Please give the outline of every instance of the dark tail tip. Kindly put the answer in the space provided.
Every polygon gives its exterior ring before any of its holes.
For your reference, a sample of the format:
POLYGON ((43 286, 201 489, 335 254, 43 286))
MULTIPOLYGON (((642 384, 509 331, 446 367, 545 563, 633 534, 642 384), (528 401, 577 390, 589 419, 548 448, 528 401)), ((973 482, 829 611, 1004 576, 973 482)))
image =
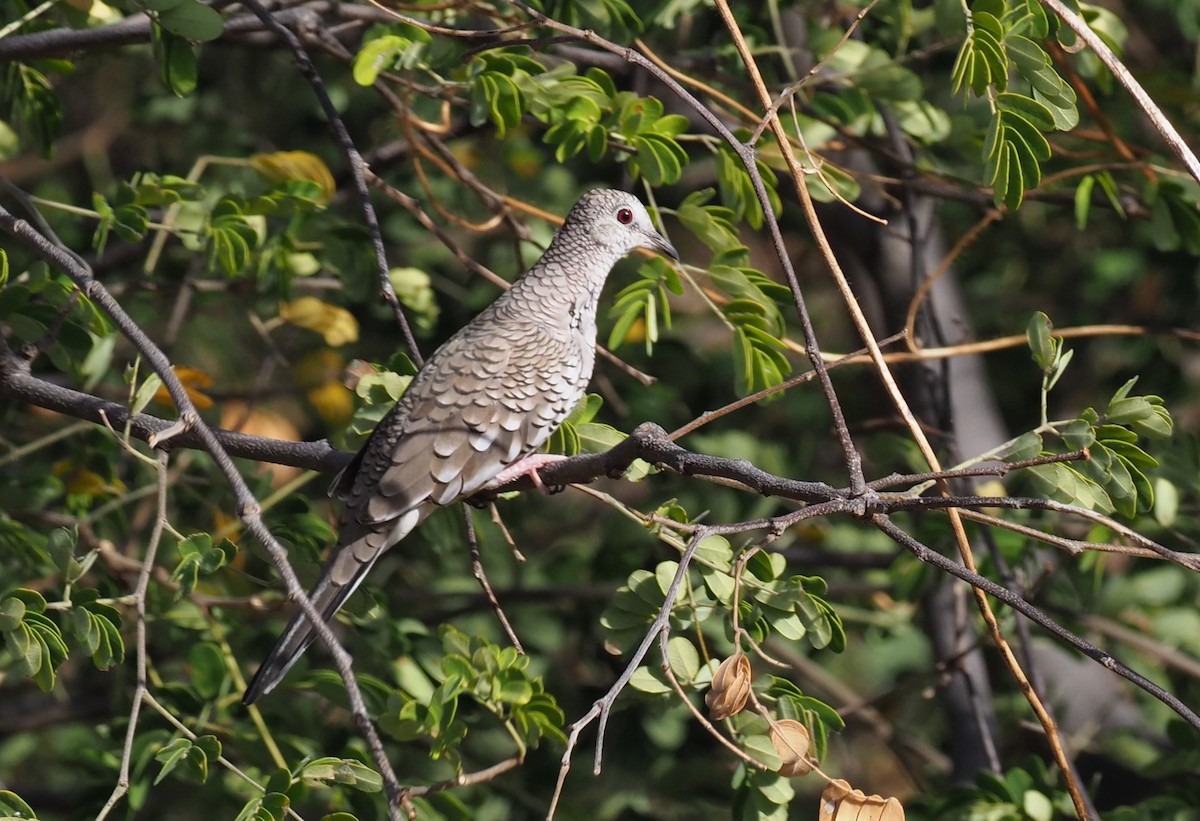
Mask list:
POLYGON ((272 689, 265 680, 264 672, 269 665, 265 662, 256 673, 247 686, 240 703, 244 706, 249 706, 272 689))

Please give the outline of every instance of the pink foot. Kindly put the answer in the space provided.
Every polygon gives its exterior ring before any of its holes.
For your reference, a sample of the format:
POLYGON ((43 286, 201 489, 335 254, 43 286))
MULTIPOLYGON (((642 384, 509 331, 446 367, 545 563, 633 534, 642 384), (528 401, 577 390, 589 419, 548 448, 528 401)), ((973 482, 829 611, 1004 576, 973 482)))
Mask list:
POLYGON ((502 470, 492 481, 488 483, 488 487, 499 487, 520 477, 528 475, 537 489, 542 493, 548 495, 549 491, 542 481, 537 471, 541 467, 567 458, 557 454, 533 454, 517 461, 502 470))

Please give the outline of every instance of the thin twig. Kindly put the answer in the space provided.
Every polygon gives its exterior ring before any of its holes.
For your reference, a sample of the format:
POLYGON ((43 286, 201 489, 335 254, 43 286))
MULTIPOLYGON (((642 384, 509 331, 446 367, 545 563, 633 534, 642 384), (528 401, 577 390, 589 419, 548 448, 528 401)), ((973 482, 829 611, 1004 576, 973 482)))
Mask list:
POLYGON ((664 596, 664 601, 656 618, 631 656, 624 670, 603 696, 593 704, 590 710, 571 724, 568 730, 568 741, 562 757, 558 777, 547 815, 548 821, 552 821, 568 774, 571 768, 572 757, 582 731, 594 721, 599 720, 593 772, 599 774, 602 767, 604 737, 608 718, 617 699, 636 670, 641 664, 659 633, 669 630, 670 618, 679 589, 687 573, 690 562, 702 540, 709 535, 703 528, 698 528, 693 534, 680 558, 676 572, 664 596))
POLYGON ((472 566, 472 573, 479 584, 488 602, 510 641, 520 654, 525 655, 525 650, 495 594, 486 575, 480 553, 478 540, 469 506, 462 505, 462 514, 469 546, 472 566))
POLYGON ((153 567, 166 520, 167 484, 169 453, 160 449, 156 454, 156 519, 150 535, 133 595, 136 615, 135 649, 136 655, 136 682, 116 784, 112 793, 96 817, 96 821, 102 821, 115 807, 117 803, 128 791, 130 767, 141 705, 148 692, 147 677, 147 642, 146 597, 153 567))

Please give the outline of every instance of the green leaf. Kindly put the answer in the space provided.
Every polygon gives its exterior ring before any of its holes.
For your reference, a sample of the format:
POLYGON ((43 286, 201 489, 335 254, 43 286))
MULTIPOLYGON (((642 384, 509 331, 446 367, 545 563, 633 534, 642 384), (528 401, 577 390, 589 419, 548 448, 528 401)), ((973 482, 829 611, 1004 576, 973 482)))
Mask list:
MULTIPOLYGON (((74 561, 74 554, 77 542, 77 530, 73 528, 60 527, 51 532, 47 541, 46 549, 57 567, 66 574, 73 574, 73 569, 77 569, 77 565, 74 561)), ((70 581, 74 582, 79 578, 76 574, 70 581)))
POLYGON ((177 36, 191 41, 202 42, 216 39, 223 33, 224 21, 220 14, 212 8, 196 0, 185 0, 157 14, 157 21, 164 29, 177 36))
POLYGON ((1003 146, 1001 159, 997 166, 997 176, 993 183, 995 190, 995 201, 997 205, 1002 204, 1010 210, 1016 210, 1022 204, 1026 186, 1026 180, 1022 163, 1022 156, 1013 141, 1006 141, 1003 146))
POLYGON ((496 55, 484 55, 472 61, 471 70, 478 72, 471 87, 471 122, 477 126, 490 119, 497 128, 497 136, 503 138, 509 129, 519 125, 528 106, 528 102, 518 82, 529 78, 528 68, 539 72, 542 66, 534 61, 520 62, 517 54, 505 53, 496 55))
POLYGON ((26 600, 27 611, 21 625, 15 630, 5 634, 6 641, 11 640, 10 647, 21 651, 16 653, 24 666, 26 674, 34 679, 40 688, 47 692, 53 688, 56 668, 64 662, 69 654, 59 626, 45 616, 29 608, 29 604, 26 600))
POLYGON ((735 299, 726 305, 724 311, 729 318, 740 317, 747 320, 751 319, 776 336, 782 336, 785 331, 784 319, 776 301, 777 297, 787 299, 791 294, 775 283, 769 281, 761 272, 748 268, 738 268, 722 264, 713 264, 708 271, 712 283, 735 299))
POLYGON ((807 635, 808 631, 802 619, 794 614, 770 618, 771 628, 780 636, 788 641, 800 641, 807 635))
POLYGON ((193 747, 185 763, 191 776, 196 780, 202 783, 207 780, 209 762, 218 760, 222 753, 222 746, 219 740, 213 735, 208 734, 197 737, 193 743, 193 747))
POLYGON ((675 213, 680 222, 715 253, 727 253, 731 251, 746 251, 745 247, 742 243, 733 224, 733 220, 737 218, 733 210, 724 206, 705 204, 712 194, 712 189, 706 189, 688 195, 675 213))
POLYGON ((701 567, 700 574, 706 588, 716 601, 727 605, 732 602, 735 586, 733 577, 729 573, 705 567, 701 567))
POLYGON ((1075 504, 1104 513, 1114 513, 1114 507, 1112 501, 1102 487, 1078 471, 1059 462, 1031 467, 1029 473, 1047 494, 1060 501, 1075 504))
POLYGON ((1142 397, 1128 397, 1111 402, 1105 412, 1105 417, 1108 422, 1118 425, 1132 424, 1143 420, 1153 413, 1152 404, 1142 397))
POLYGON ((1074 199, 1075 214, 1077 229, 1082 232, 1086 227, 1091 209, 1092 194, 1096 180, 1095 175, 1090 174, 1083 177, 1076 189, 1074 199))
POLYGON ((42 662, 42 645, 37 639, 35 634, 22 622, 15 629, 4 634, 6 645, 21 666, 24 675, 31 676, 35 674, 40 670, 42 662))
POLYGON ((1046 70, 1051 64, 1050 57, 1039 44, 1021 34, 1015 34, 1010 31, 1004 39, 1005 50, 1013 65, 1022 75, 1028 78, 1046 70))
POLYGON ((673 636, 668 642, 667 653, 669 666, 678 681, 685 685, 695 680, 700 670, 700 659, 698 651, 688 638, 681 636, 673 636))
POLYGON ((1133 478, 1124 462, 1102 443, 1098 442, 1090 450, 1091 458, 1087 464, 1088 472, 1098 485, 1104 488, 1119 513, 1129 517, 1136 513, 1136 491, 1133 478))
POLYGON ((636 690, 653 695, 672 693, 673 689, 660 671, 646 667, 638 667, 629 678, 629 685, 636 690))
POLYGON ((701 541, 697 547, 695 555, 697 560, 717 570, 728 572, 732 570, 732 549, 729 542, 725 537, 717 535, 710 535, 701 541))
POLYGON ((1096 440, 1095 432, 1093 426, 1083 419, 1076 419, 1068 423, 1061 432, 1065 444, 1072 450, 1079 450, 1090 447, 1096 440))
POLYGON ((777 553, 759 549, 745 564, 746 571, 762 582, 770 582, 781 577, 786 570, 787 564, 785 557, 777 553))
POLYGON ((678 181, 682 173, 682 168, 688 161, 687 154, 679 143, 670 137, 654 133, 645 133, 634 136, 630 142, 637 153, 628 162, 635 176, 640 175, 652 186, 658 186, 672 184, 678 181))
POLYGON ((303 767, 296 777, 301 781, 314 787, 327 787, 333 784, 341 784, 363 792, 372 793, 381 791, 383 786, 382 778, 376 771, 356 760, 331 757, 323 757, 310 762, 303 767))
POLYGON ((1121 201, 1121 197, 1119 189, 1115 180, 1111 172, 1104 170, 1095 175, 1111 207, 1117 215, 1126 220, 1127 215, 1121 201))
POLYGON ((798 585, 792 594, 795 602, 794 609, 804 628, 809 642, 817 650, 835 644, 835 637, 841 628, 835 629, 835 625, 830 618, 830 609, 817 597, 809 594, 798 585))
POLYGON ((1159 466, 1158 460, 1151 456, 1143 450, 1135 445, 1127 442, 1108 440, 1105 443, 1110 449, 1133 467, 1142 470, 1152 470, 1159 466))
POLYGON ((11 596, 22 601, 25 605, 28 612, 32 614, 40 614, 45 612, 47 607, 47 603, 44 597, 38 592, 34 590, 23 588, 18 588, 10 593, 11 596))
POLYGON ((161 77, 165 86, 176 96, 183 97, 189 96, 195 91, 198 82, 197 63, 194 46, 184 38, 168 31, 155 20, 151 25, 152 47, 155 58, 159 65, 161 77))
POLYGON ((26 612, 26 605, 20 600, 12 596, 0 601, 0 632, 9 632, 17 629, 22 622, 26 612))
POLYGON ((509 670, 501 671, 493 681, 492 701, 517 706, 526 705, 532 698, 535 693, 533 686, 521 670, 509 670))
POLYGON ((1028 790, 1023 794, 1021 805, 1026 817, 1032 821, 1050 821, 1057 815, 1051 799, 1044 794, 1034 790, 1028 790))
POLYGON ((1061 131, 1070 131, 1078 125, 1079 117, 1075 92, 1069 86, 1063 83, 1056 93, 1046 93, 1035 86, 1033 90, 1033 98, 1046 106, 1053 116, 1055 128, 1061 131))
POLYGON ((60 136, 63 120, 63 110, 52 83, 43 73, 24 63, 12 62, 0 68, 0 100, 8 100, 10 121, 24 145, 32 144, 42 155, 48 157, 54 142, 60 136))
MULTIPOLYGON (((918 100, 914 101, 902 101, 891 104, 893 111, 902 130, 913 138, 930 145, 934 145, 944 141, 950 136, 952 129, 951 117, 946 112, 927 100, 918 100)), ((847 196, 852 202, 857 196, 847 196)), ((853 178, 848 178, 853 182, 853 178)))
POLYGON ((667 290, 681 289, 677 275, 671 267, 662 260, 654 260, 639 268, 639 279, 622 290, 617 296, 609 315, 618 317, 608 339, 609 347, 615 347, 624 342, 639 320, 642 320, 643 337, 648 355, 652 352, 652 346, 658 339, 658 325, 660 314, 664 326, 669 328, 671 320, 667 290))
POLYGON ((574 426, 578 436, 579 452, 588 453, 602 453, 614 447, 626 438, 626 434, 607 424, 591 423, 586 423, 574 426))
POLYGON ((214 547, 210 534, 198 533, 190 536, 179 543, 177 548, 181 557, 180 561, 169 578, 179 585, 178 597, 188 596, 195 589, 201 574, 210 575, 223 567, 237 554, 237 548, 227 538, 214 547))
MULTIPOLYGON (((734 335, 735 347, 734 360, 736 385, 739 392, 747 394, 778 385, 790 374, 791 365, 784 353, 782 342, 761 326, 768 324, 761 304, 744 300, 734 300, 722 307, 723 312, 735 327, 734 335)), ((774 393, 762 401, 769 401, 778 398, 782 394, 774 393)))
POLYGON ((99 592, 85 589, 77 592, 75 596, 76 607, 67 613, 67 626, 89 655, 98 669, 105 670, 124 660, 125 644, 120 632, 121 619, 118 611, 110 605, 96 601, 99 592))
MULTIPOLYGON (((1044 130, 1052 130, 1055 126, 1053 114, 1047 106, 1029 97, 1016 93, 1007 92, 996 95, 996 105, 999 110, 1013 114, 1022 121, 1027 122, 1036 129, 1044 130)), ((1047 158, 1049 153, 1047 148, 1047 158)))
POLYGON ((214 208, 206 232, 208 236, 208 255, 210 267, 220 266, 230 277, 240 272, 248 265, 252 250, 258 243, 258 233, 243 214, 241 205, 233 199, 227 198, 218 203, 214 208))
POLYGON ((1160 405, 1153 405, 1151 414, 1132 423, 1133 428, 1140 434, 1150 437, 1169 438, 1173 432, 1173 421, 1168 411, 1160 405))
MULTIPOLYGON (((749 173, 742 161, 730 148, 722 144, 717 156, 717 173, 718 189, 721 200, 731 211, 734 219, 744 219, 754 229, 762 228, 764 217, 762 208, 749 173)), ((762 159, 755 159, 755 166, 763 182, 772 211, 778 216, 783 207, 776 191, 777 180, 774 172, 762 159)), ((759 152, 769 151, 770 143, 759 152)), ((827 174, 833 166, 826 166, 827 174)))
POLYGON ((157 785, 192 753, 193 747, 192 743, 188 738, 177 737, 161 747, 154 757, 162 766, 159 773, 153 783, 157 785))
POLYGON ((287 810, 291 804, 287 795, 281 792, 268 792, 262 796, 249 800, 236 817, 234 821, 283 821, 287 816, 287 810))
MULTIPOLYGON (((644 307, 644 302, 631 301, 622 306, 622 312, 618 317, 611 330, 607 342, 607 347, 614 349, 623 344, 634 324, 643 315, 644 307)), ((642 288, 636 291, 639 299, 643 298, 642 288)))
POLYGON ((1002 113, 1001 118, 1006 130, 1005 139, 1013 143, 1019 138, 1031 160, 1035 161, 1032 168, 1038 169, 1036 175, 1026 174, 1036 181, 1027 187, 1033 187, 1040 178, 1040 170, 1036 163, 1048 161, 1052 155, 1051 147, 1048 141, 1034 122, 1026 118, 1022 112, 1006 112, 1002 113))
POLYGON ((745 751, 759 761, 769 769, 776 769, 782 765, 782 760, 767 735, 749 735, 742 739, 742 746, 745 751))
POLYGON ((0 818, 7 819, 21 819, 25 821, 36 820, 36 815, 30 807, 17 794, 7 790, 0 790, 0 818))
POLYGON ((1059 344, 1052 335, 1052 325, 1050 319, 1044 312, 1038 311, 1033 314, 1027 326, 1026 337, 1034 360, 1045 374, 1049 372, 1053 366, 1058 354, 1059 344))
POLYGON ((1161 476, 1154 479, 1154 498, 1153 513, 1156 521, 1162 526, 1168 528, 1175 525, 1179 511, 1180 495, 1178 487, 1173 483, 1161 476))
POLYGON ((1003 450, 997 453, 997 457, 1007 462, 1016 462, 1034 458, 1041 454, 1043 442, 1042 437, 1037 433, 1030 431, 1016 438, 1003 450))
POLYGON ((857 79, 857 87, 875 99, 891 103, 917 100, 922 97, 924 91, 921 80, 913 71, 894 63, 888 63, 878 68, 870 69, 860 74, 857 79))
POLYGON ((381 72, 396 69, 409 69, 419 65, 424 55, 425 47, 431 40, 429 34, 414 26, 398 25, 393 28, 403 32, 383 35, 366 42, 355 57, 353 64, 353 77, 356 83, 363 86, 372 86, 381 72))
POLYGON ((211 642, 197 642, 188 649, 188 667, 192 683, 201 698, 212 699, 218 696, 229 675, 224 662, 223 654, 218 646, 211 642))

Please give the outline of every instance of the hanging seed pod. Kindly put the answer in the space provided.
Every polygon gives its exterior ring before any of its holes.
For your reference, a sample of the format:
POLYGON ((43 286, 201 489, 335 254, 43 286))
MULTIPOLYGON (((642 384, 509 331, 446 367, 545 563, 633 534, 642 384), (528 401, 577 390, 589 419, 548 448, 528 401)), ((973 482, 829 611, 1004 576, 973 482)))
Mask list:
POLYGON ((811 744, 811 738, 808 730, 801 722, 791 719, 784 719, 772 725, 769 732, 770 741, 783 761, 778 771, 781 775, 790 776, 804 775, 812 771, 812 766, 807 755, 811 744))
POLYGON ((718 721, 737 714, 743 710, 750 696, 752 675, 749 661, 745 655, 738 652, 721 663, 714 675, 712 685, 705 697, 705 701, 712 719, 718 721))
POLYGON ((895 797, 884 798, 879 795, 866 795, 860 790, 854 789, 844 780, 838 779, 831 782, 822 793, 819 809, 818 821, 904 821, 905 815, 903 807, 895 797))

